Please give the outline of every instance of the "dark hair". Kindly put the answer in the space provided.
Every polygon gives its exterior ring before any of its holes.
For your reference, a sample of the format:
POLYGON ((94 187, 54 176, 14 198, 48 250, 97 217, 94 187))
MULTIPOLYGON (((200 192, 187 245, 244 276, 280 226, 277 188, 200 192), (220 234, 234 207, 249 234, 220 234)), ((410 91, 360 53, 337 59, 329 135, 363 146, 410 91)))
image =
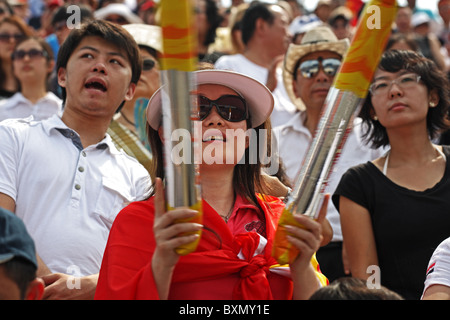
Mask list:
MULTIPOLYGON (((139 49, 133 37, 123 28, 119 25, 100 19, 86 22, 79 28, 73 29, 67 38, 63 43, 59 50, 56 66, 57 71, 61 68, 66 68, 68 61, 75 49, 85 37, 94 36, 100 37, 113 44, 126 52, 131 66, 132 74, 131 83, 137 83, 140 77, 142 67, 139 49)), ((66 96, 66 92, 65 88, 61 88, 63 101, 65 101, 66 96)))
MULTIPOLYGON (((0 21, 0 26, 6 23, 14 25, 27 37, 31 36, 32 34, 30 27, 20 18, 17 16, 13 15, 11 16, 5 17, 1 20, 0 21)), ((1 58, 0 61, 0 87, 1 89, 4 85, 6 80, 6 75, 1 64, 1 58)))
MULTIPOLYGON (((384 71, 394 73, 405 70, 415 73, 421 76, 421 80, 428 90, 437 90, 439 98, 439 102, 435 108, 429 108, 427 116, 427 130, 431 139, 435 138, 443 130, 449 128, 448 115, 450 104, 450 87, 449 82, 446 76, 436 65, 433 61, 424 57, 416 52, 408 50, 389 50, 383 54, 378 68, 384 71)), ((366 125, 366 129, 363 136, 366 141, 371 141, 372 146, 376 148, 389 145, 389 138, 385 128, 377 121, 372 118, 373 112, 372 98, 369 92, 360 112, 360 116, 366 125)))
POLYGON ((394 45, 399 42, 404 42, 414 51, 419 52, 419 46, 416 40, 416 38, 414 34, 395 33, 390 36, 386 45, 385 50, 390 50, 390 48, 394 45))
MULTIPOLYGON (((236 193, 242 196, 259 208, 262 214, 262 210, 258 202, 256 194, 257 190, 264 192, 264 185, 261 173, 262 166, 259 155, 255 162, 251 152, 255 151, 247 148, 244 155, 245 162, 236 164, 234 168, 233 181, 233 186, 236 193)), ((149 170, 153 181, 158 176, 164 181, 165 176, 164 168, 163 145, 157 130, 155 130, 147 124, 148 141, 149 141, 153 156, 152 166, 149 170)), ((271 152, 270 145, 271 147, 271 129, 270 118, 261 125, 252 129, 256 132, 256 141, 252 142, 257 148, 257 155, 264 153, 270 156, 271 152), (266 138, 262 132, 267 132, 267 140, 261 140, 266 138), (261 145, 268 149, 260 150, 261 145)), ((251 118, 247 122, 247 127, 251 129, 251 118)), ((151 187, 150 196, 154 195, 154 186, 151 187)), ((265 222, 265 216, 261 214, 260 218, 265 222)))
POLYGON ((5 6, 6 11, 10 14, 8 15, 13 15, 14 13, 14 12, 11 6, 7 0, 0 0, 0 3, 3 3, 5 6))
MULTIPOLYGON (((44 38, 35 36, 31 36, 22 39, 18 42, 17 43, 15 48, 16 48, 22 43, 28 40, 34 40, 39 43, 41 47, 46 53, 47 54, 45 58, 46 58, 47 64, 52 61, 53 61, 54 57, 54 53, 50 45, 49 44, 44 38)), ((49 79, 52 74, 52 71, 51 71, 47 73, 46 80, 46 89, 49 90, 50 85, 49 83, 49 79)), ((21 90, 21 85, 19 82, 19 90, 21 90)))
POLYGON ((250 5, 245 12, 242 18, 241 22, 242 40, 246 46, 254 34, 257 20, 261 18, 271 24, 275 21, 275 17, 274 13, 270 10, 270 6, 277 4, 260 2, 258 1, 253 1, 250 5))
POLYGON ((400 295, 382 286, 372 289, 368 288, 366 282, 360 279, 352 277, 344 277, 335 280, 329 285, 319 289, 311 296, 309 300, 404 300, 400 295))
POLYGON ((19 289, 20 293, 20 298, 24 301, 27 289, 29 285, 36 277, 36 267, 32 263, 27 260, 20 258, 13 258, 13 259, 1 264, 0 263, 0 267, 4 268, 5 275, 15 283, 16 283, 19 289))
POLYGON ((205 0, 206 8, 206 14, 209 27, 207 32, 205 38, 203 45, 207 46, 215 42, 217 28, 219 27, 223 19, 223 17, 219 14, 219 10, 218 8, 215 0, 205 0))
MULTIPOLYGON (((53 27, 57 23, 62 21, 66 21, 73 16, 73 13, 67 11, 69 7, 74 5, 66 4, 64 4, 64 5, 55 10, 55 11, 52 16, 51 24, 53 27)), ((76 5, 79 7, 80 11, 80 23, 82 23, 88 20, 94 19, 94 15, 91 8, 85 5, 76 5)))

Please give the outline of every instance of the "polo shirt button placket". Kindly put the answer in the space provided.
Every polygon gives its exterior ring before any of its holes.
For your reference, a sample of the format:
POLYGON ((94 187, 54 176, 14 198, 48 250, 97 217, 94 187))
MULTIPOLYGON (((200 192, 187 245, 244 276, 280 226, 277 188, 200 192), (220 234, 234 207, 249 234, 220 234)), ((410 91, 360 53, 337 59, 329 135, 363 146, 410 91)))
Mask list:
POLYGON ((84 184, 85 178, 84 171, 85 173, 85 167, 86 167, 85 163, 87 156, 86 152, 83 149, 80 153, 79 162, 75 173, 74 190, 75 190, 72 199, 72 205, 76 207, 78 207, 82 194, 82 193, 79 192, 82 191, 82 185, 84 184))

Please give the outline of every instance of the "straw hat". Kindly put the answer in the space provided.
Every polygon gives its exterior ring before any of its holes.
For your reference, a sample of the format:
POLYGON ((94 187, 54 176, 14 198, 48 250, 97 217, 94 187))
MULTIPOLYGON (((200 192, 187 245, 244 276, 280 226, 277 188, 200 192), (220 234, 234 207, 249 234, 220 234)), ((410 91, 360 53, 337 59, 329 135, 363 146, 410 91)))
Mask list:
POLYGON ((329 51, 337 53, 343 57, 348 49, 349 45, 349 40, 347 39, 338 40, 332 30, 326 26, 319 26, 305 33, 300 45, 290 44, 285 57, 283 68, 283 80, 288 96, 300 111, 305 110, 305 106, 302 100, 295 95, 293 88, 293 75, 295 71, 294 68, 298 60, 310 53, 320 51, 329 51))
POLYGON ((138 45, 146 46, 154 49, 160 53, 163 53, 162 38, 161 27, 155 25, 141 24, 128 24, 121 26, 124 28, 131 34, 138 45))
MULTIPOLYGON (((243 74, 232 71, 212 69, 195 71, 196 81, 197 85, 206 84, 214 84, 226 86, 237 92, 246 100, 253 128, 260 125, 269 118, 274 106, 274 99, 271 92, 265 85, 254 79, 243 74)), ((147 120, 149 124, 154 130, 158 130, 161 122, 161 93, 162 89, 160 87, 154 94, 149 101, 147 108, 147 120)))

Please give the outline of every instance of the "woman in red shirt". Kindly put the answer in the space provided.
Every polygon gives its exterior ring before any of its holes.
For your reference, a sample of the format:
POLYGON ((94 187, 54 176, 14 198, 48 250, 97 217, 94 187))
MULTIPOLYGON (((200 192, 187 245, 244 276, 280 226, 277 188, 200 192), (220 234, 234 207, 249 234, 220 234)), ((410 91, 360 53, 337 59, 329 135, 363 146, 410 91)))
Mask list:
POLYGON ((267 88, 254 79, 238 73, 221 70, 204 70, 195 72, 197 79, 195 98, 199 106, 202 134, 203 161, 200 166, 203 220, 202 225, 190 222, 175 223, 176 220, 191 218, 198 213, 194 210, 179 207, 166 212, 162 182, 164 175, 161 135, 161 91, 157 92, 150 100, 147 113, 150 141, 156 166, 156 178, 151 197, 146 201, 132 203, 119 213, 111 230, 100 273, 95 299, 301 299, 306 299, 326 281, 315 262, 314 253, 319 247, 322 239, 320 222, 324 217, 325 210, 321 210, 320 218, 316 221, 300 215, 295 218, 306 228, 289 228, 292 235, 288 239, 302 252, 290 266, 279 266, 271 253, 276 226, 285 204, 280 199, 255 192, 263 189, 260 158, 254 163, 250 161, 251 143, 258 143, 262 135, 270 134, 268 121, 273 108, 273 97, 267 88), (195 252, 181 256, 175 252, 175 248, 198 239, 198 235, 179 235, 203 229, 195 252), (245 143, 238 144, 236 140, 240 135, 231 134, 240 129, 244 131, 252 129, 256 135, 256 140, 246 138, 245 143), (211 162, 206 159, 212 148, 223 150, 224 161, 211 162), (234 157, 234 162, 224 158, 231 153, 234 157))

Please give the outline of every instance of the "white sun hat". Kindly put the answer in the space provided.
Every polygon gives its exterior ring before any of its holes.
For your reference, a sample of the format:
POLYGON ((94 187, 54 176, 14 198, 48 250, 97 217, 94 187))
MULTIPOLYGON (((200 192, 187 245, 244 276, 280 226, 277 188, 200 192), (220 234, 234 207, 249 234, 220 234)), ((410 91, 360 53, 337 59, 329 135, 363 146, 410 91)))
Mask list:
MULTIPOLYGON (((224 70, 209 69, 205 70, 195 71, 196 81, 197 85, 206 84, 213 84, 222 85, 230 88, 242 96, 245 100, 249 111, 252 128, 255 128, 265 122, 270 116, 274 106, 274 99, 270 90, 262 83, 246 75, 232 71, 224 70)), ((147 108, 147 120, 149 124, 153 129, 158 130, 161 123, 161 94, 162 90, 160 87, 154 94, 149 101, 147 108)))

